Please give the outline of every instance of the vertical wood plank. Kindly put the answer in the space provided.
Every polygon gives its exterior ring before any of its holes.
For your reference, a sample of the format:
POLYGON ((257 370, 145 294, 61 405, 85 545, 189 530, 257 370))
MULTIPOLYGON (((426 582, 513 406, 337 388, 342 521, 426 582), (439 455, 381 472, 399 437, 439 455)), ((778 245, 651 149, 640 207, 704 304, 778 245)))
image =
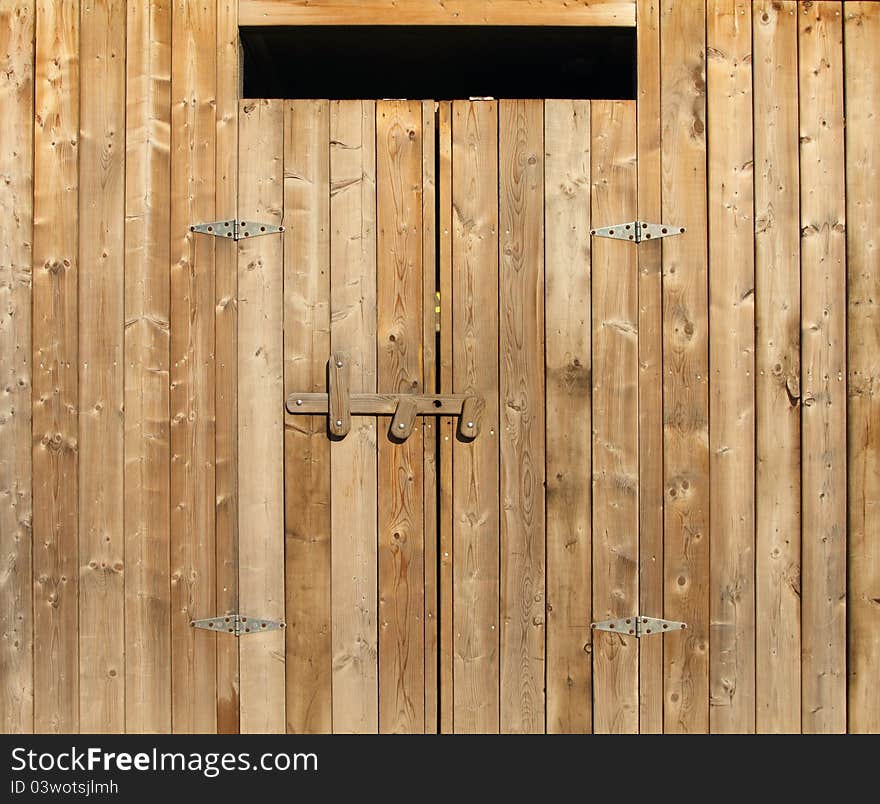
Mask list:
POLYGON ((499 123, 500 348, 500 392, 503 405, 503 429, 501 433, 501 493, 503 516, 501 525, 501 730, 505 732, 539 732, 545 729, 544 683, 545 627, 544 396, 543 342, 544 338, 543 123, 543 102, 538 100, 501 101, 499 123))
MULTIPOLYGON (((384 424, 378 435, 378 527, 379 561, 379 682, 380 728, 382 732, 424 732, 424 603, 423 428, 420 423, 404 443, 395 443, 393 434, 384 432, 384 424)), ((379 392, 409 394, 422 392, 422 134, 421 103, 414 101, 384 101, 377 103, 377 351, 379 392)))
POLYGON ((802 615, 803 619, 802 668, 802 723, 804 732, 840 732, 846 729, 846 390, 846 304, 842 9, 839 2, 802 3, 799 16, 800 197, 802 300, 802 494, 803 516, 802 547, 802 615))
MULTIPOLYGON (((455 421, 451 416, 437 419, 438 432, 439 536, 438 592, 439 604, 439 724, 441 733, 452 733, 454 729, 454 618, 453 607, 454 569, 453 548, 454 537, 453 514, 453 455, 455 432, 455 421)), ((452 225, 452 102, 440 101, 437 114, 438 160, 439 174, 436 178, 439 193, 438 246, 439 270, 439 342, 440 352, 439 375, 439 391, 453 392, 453 338, 452 225)))
POLYGON ((214 238, 189 232, 191 224, 216 220, 215 175, 216 4, 197 0, 174 0, 173 13, 171 153, 171 280, 170 323, 172 700, 172 727, 175 732, 215 732, 217 724, 217 636, 189 625, 191 620, 216 614, 215 498, 215 351, 215 327, 214 238))
MULTIPOLYGON (((242 387, 247 389, 247 403, 239 408, 239 595, 242 615, 278 620, 284 619, 284 455, 283 432, 283 237, 270 235, 245 239, 238 243, 239 289, 238 374, 242 387)), ((284 102, 280 101, 241 101, 239 117, 239 219, 280 225, 283 213, 284 102)), ((239 640, 241 733, 284 733, 285 727, 284 631, 276 630, 239 640)))
POLYGON ((79 188, 79 383, 80 405, 79 432, 79 522, 80 604, 79 623, 80 651, 80 729, 87 732, 120 732, 124 730, 125 700, 124 644, 123 523, 124 429, 124 368, 123 361, 124 313, 125 83, 126 21, 125 8, 118 0, 83 0, 81 7, 80 179, 79 188))
POLYGON ((880 51, 880 5, 864 2, 845 3, 846 76, 846 182, 848 228, 847 251, 848 265, 849 479, 849 588, 848 727, 851 732, 880 732, 880 689, 877 682, 880 667, 880 545, 876 536, 880 529, 880 438, 876 430, 880 417, 878 386, 880 379, 880 333, 876 309, 880 279, 877 232, 880 228, 880 207, 877 200, 877 189, 880 184, 880 141, 876 135, 876 123, 880 116, 880 51))
POLYGON ((689 629, 664 636, 664 729, 668 732, 707 732, 709 713, 708 668, 709 582, 708 327, 705 102, 705 9, 703 4, 685 4, 664 0, 661 13, 662 222, 687 227, 687 234, 663 240, 663 338, 664 481, 666 497, 664 515, 664 618, 688 622, 689 629))
MULTIPOLYGON (((639 611, 646 614, 663 612, 664 578, 663 545, 664 492, 663 487, 663 340, 662 304, 662 241, 640 243, 637 250, 639 274, 639 510, 639 611)), ((637 114, 638 146, 638 219, 648 221, 661 220, 660 0, 637 0, 637 47, 638 95, 637 114)), ((660 733, 663 729, 663 640, 646 640, 639 643, 639 728, 642 733, 660 733)))
MULTIPOLYGON (((424 732, 437 733, 439 724, 438 627, 438 518, 437 435, 439 419, 432 417, 424 417, 424 453, 423 474, 424 492, 423 515, 424 547, 424 732)), ((437 326, 436 303, 437 284, 436 195, 437 190, 436 163, 437 150, 436 127, 436 102, 426 99, 422 104, 422 317, 423 385, 425 394, 439 391, 440 376, 437 367, 437 326)))
MULTIPOLYGON (((285 428, 285 486, 286 604, 287 731, 295 733, 326 733, 332 730, 331 688, 330 577, 330 451, 326 416, 299 416, 289 419, 285 428)), ((284 253, 284 374, 285 394, 308 391, 326 392, 326 368, 330 347, 330 268, 329 105, 328 101, 296 101, 285 104, 284 167, 285 248, 284 253)))
POLYGON ((591 126, 589 101, 547 100, 545 104, 545 267, 546 285, 545 354, 547 427, 546 459, 547 553, 547 731, 554 733, 589 733, 592 729, 592 668, 589 660, 591 595, 591 349, 591 271, 590 264, 591 126))
POLYGON ((797 2, 764 0, 753 4, 755 162, 756 471, 756 727, 758 732, 799 732, 801 723, 800 486, 800 297, 797 52, 797 2))
POLYGON ((754 732, 755 728, 755 504, 754 256, 751 2, 747 0, 707 0, 707 111, 711 124, 708 135, 709 274, 710 334, 710 455, 712 543, 710 577, 710 727, 713 732, 754 732))
MULTIPOLYGON (((592 245, 592 440, 593 529, 592 552, 593 574, 592 611, 595 620, 632 616, 638 613, 639 496, 638 487, 638 268, 636 251, 632 244, 596 237, 592 245)), ((634 102, 592 102, 592 221, 602 226, 635 219, 637 208, 636 122, 634 102)), ((639 731, 638 640, 632 636, 596 631, 593 636, 593 691, 594 731, 606 733, 631 733, 639 731)))
POLYGON ((70 734, 79 730, 78 585, 79 565, 77 519, 78 483, 78 311, 77 292, 78 264, 79 52, 80 9, 78 0, 39 0, 36 7, 36 42, 34 116, 33 349, 33 442, 34 704, 34 731, 70 734))
POLYGON ((126 65, 125 284, 125 476, 125 707, 125 727, 128 732, 167 733, 171 728, 171 674, 169 551, 170 486, 169 419, 169 273, 170 221, 168 199, 170 187, 169 158, 170 119, 171 5, 167 0, 155 0, 147 4, 128 4, 126 65))
POLYGON ((33 629, 31 525, 32 517, 31 394, 31 296, 33 216, 34 2, 6 3, 0 11, 0 116, 5 122, 5 135, 0 145, 0 278, 0 410, 0 555, 3 567, 0 580, 0 733, 25 733, 33 731, 33 629))
MULTIPOLYGON (((237 444, 238 412, 237 341, 238 262, 236 249, 230 245, 215 249, 215 447, 216 611, 218 615, 236 612, 239 608, 238 583, 238 467, 237 444)), ((238 0, 217 0, 217 24, 215 206, 218 219, 229 219, 237 214, 239 70, 238 0)), ((217 730, 221 733, 239 732, 239 650, 235 640, 217 640, 217 730)))
MULTIPOLYGON (((331 444, 331 551, 333 694, 333 732, 377 732, 379 724, 378 676, 377 583, 378 570, 376 517, 377 497, 376 417, 355 417, 348 436, 331 444)), ((376 392, 376 109, 373 101, 333 101, 330 108, 331 352, 344 351, 350 359, 350 386, 352 392, 376 392)))
POLYGON ((499 731, 499 490, 498 381, 498 102, 455 101, 452 108, 451 239, 451 299, 443 296, 440 301, 453 307, 450 321, 454 393, 482 395, 486 405, 480 435, 470 443, 460 441, 444 429, 444 440, 452 437, 453 505, 453 576, 454 730, 458 733, 490 733, 499 731))

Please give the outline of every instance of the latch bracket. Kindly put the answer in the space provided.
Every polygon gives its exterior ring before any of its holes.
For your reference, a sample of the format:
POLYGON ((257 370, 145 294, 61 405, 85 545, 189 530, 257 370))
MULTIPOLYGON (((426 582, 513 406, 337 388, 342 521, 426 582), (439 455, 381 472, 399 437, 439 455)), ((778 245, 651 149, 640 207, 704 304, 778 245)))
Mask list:
POLYGON ((686 229, 679 226, 663 224, 656 224, 637 220, 591 230, 591 236, 630 241, 637 243, 649 240, 654 240, 677 235, 685 233, 686 229))
POLYGON ((591 623, 591 629, 633 636, 639 638, 655 634, 662 634, 670 631, 687 629, 687 624, 683 622, 673 621, 639 615, 591 623))
POLYGON ((210 235, 215 237, 226 238, 236 241, 247 238, 283 232, 285 227, 267 223, 233 219, 196 224, 190 226, 190 232, 210 235))
POLYGON ((190 627, 231 634, 236 637, 262 632, 283 629, 287 623, 241 615, 236 613, 212 618, 191 620, 190 627))

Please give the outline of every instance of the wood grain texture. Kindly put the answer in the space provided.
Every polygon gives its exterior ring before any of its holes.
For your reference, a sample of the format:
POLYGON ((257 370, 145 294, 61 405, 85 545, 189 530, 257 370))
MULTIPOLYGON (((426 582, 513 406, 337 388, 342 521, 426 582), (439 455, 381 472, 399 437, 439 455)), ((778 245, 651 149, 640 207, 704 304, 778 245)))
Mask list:
MULTIPOLYGON (((285 430, 285 573, 287 637, 286 646, 287 730, 293 733, 326 733, 332 730, 331 682, 330 511, 330 443, 327 437, 327 419, 323 416, 306 416, 287 423, 285 430)), ((305 390, 326 391, 326 368, 330 345, 330 158, 329 101, 302 101, 286 102, 284 112, 284 246, 284 387, 290 393, 305 390)))
POLYGON ((802 503, 803 507, 802 568, 802 727, 805 732, 843 732, 846 728, 846 347, 845 187, 844 168, 842 6, 836 2, 819 2, 799 7, 800 198, 802 302, 802 503))
MULTIPOLYGON (((454 532, 453 478, 454 420, 448 417, 437 420, 439 508, 438 523, 439 693, 439 728, 441 733, 452 733, 454 729, 454 620, 453 607, 454 569, 453 552, 454 532)), ((438 175, 436 179, 438 194, 438 294, 437 303, 439 307, 439 391, 450 392, 453 387, 453 294, 452 253, 453 247, 452 202, 452 102, 443 100, 437 104, 437 153, 438 175)))
POLYGON ((444 295, 440 300, 451 305, 452 382, 455 393, 479 393, 486 401, 482 435, 470 442, 461 441, 445 430, 443 439, 452 438, 453 570, 452 598, 454 675, 454 730, 458 733, 497 733, 499 729, 499 512, 498 311, 498 102, 454 101, 452 110, 451 239, 451 299, 444 295))
POLYGON ((666 497, 664 515, 664 618, 687 622, 690 629, 664 637, 664 731, 669 732, 706 732, 709 724, 708 657, 709 623, 709 474, 708 433, 708 354, 705 89, 705 7, 664 0, 661 11, 662 222, 687 227, 687 234, 663 240, 663 340, 664 479, 666 497))
POLYGON ((544 394, 544 347, 543 102, 535 100, 500 101, 499 110, 499 146, 500 357, 501 450, 500 467, 502 508, 501 535, 501 731, 517 733, 541 732, 545 726, 544 686, 545 627, 544 394))
POLYGON ((38 0, 36 7, 34 109, 33 348, 32 427, 33 431, 34 731, 68 733, 79 731, 78 581, 79 572, 78 525, 78 276, 79 93, 80 87, 79 54, 80 9, 77 1, 38 0))
POLYGON ((592 668, 589 660, 591 595, 591 366, 591 273, 590 264, 591 128, 590 101, 546 100, 545 105, 544 135, 545 155, 544 197, 545 213, 545 356, 547 421, 552 422, 546 434, 547 577, 547 611, 546 728, 549 733, 589 733, 592 729, 592 668))
MULTIPOLYGON (((238 262, 236 249, 227 246, 215 249, 215 362, 215 441, 215 492, 216 614, 226 614, 238 611, 238 473, 237 438, 238 416, 237 338, 238 262)), ((239 63, 238 0, 217 0, 217 27, 215 201, 217 217, 227 219, 237 214, 239 63)), ((217 640, 217 730, 221 733, 239 732, 239 650, 234 640, 217 640)))
POLYGON ((880 148, 874 127, 880 114, 880 83, 877 44, 880 40, 880 5, 864 2, 844 4, 846 52, 846 174, 847 188, 848 328, 849 536, 848 729, 853 732, 875 733, 880 731, 880 690, 876 681, 880 664, 880 544, 877 539, 880 490, 880 443, 877 428, 880 417, 880 333, 876 309, 880 279, 877 232, 880 227, 880 208, 877 201, 877 188, 880 184, 880 148))
POLYGON ((759 732, 799 732, 801 720, 800 625, 800 508, 800 256, 797 76, 797 3, 768 1, 753 3, 753 46, 755 138, 754 143, 755 180, 756 420, 756 612, 756 727, 759 732))
POLYGON ((80 730, 87 732, 123 732, 125 716, 123 525, 124 431, 124 304, 125 88, 126 19, 124 4, 117 0, 83 0, 81 4, 80 182, 79 187, 79 350, 79 522, 80 602, 79 621, 80 653, 80 730))
MULTIPOLYGON (((423 429, 421 425, 402 443, 395 443, 393 434, 382 431, 378 434, 378 532, 379 555, 379 680, 380 732, 424 732, 424 602, 423 429)), ((402 394, 419 393, 422 388, 422 122, 420 101, 379 101, 376 108, 377 168, 377 331, 378 391, 402 394)))
MULTIPOLYGON (((247 389, 248 402, 240 407, 238 417, 239 497, 239 598, 242 615, 283 621, 285 608, 284 555, 283 329, 284 315, 283 290, 284 278, 282 236, 271 235, 242 240, 238 243, 239 287, 238 328, 238 376, 242 387, 247 389)), ((281 225, 283 212, 284 102, 242 100, 239 109, 239 218, 281 225)), ((285 729, 285 638, 281 629, 239 640, 240 696, 240 726, 242 733, 283 733, 285 729)))
MULTIPOLYGON (((347 438, 331 443, 331 539, 333 728, 334 732, 377 732, 379 726, 377 585, 378 564, 376 519, 377 501, 377 422, 373 416, 356 419, 347 438)), ((331 350, 344 350, 350 355, 352 391, 376 392, 376 104, 371 101, 333 101, 330 108, 331 350)))
POLYGON ((170 123, 171 5, 164 0, 127 6, 125 225, 125 437, 124 512, 126 569, 125 576, 125 727, 128 732, 167 733, 171 728, 171 677, 169 550, 170 486, 169 411, 169 279, 170 212, 167 200, 170 187, 169 156, 170 123))
MULTIPOLYGON (((639 608, 642 613, 662 612, 664 588, 663 538, 664 500, 663 471, 663 355, 662 288, 662 241, 640 243, 637 250, 639 277, 639 510, 639 608)), ((637 55, 638 217, 641 221, 661 221, 660 0, 637 0, 637 55)), ((647 640, 639 643, 639 728, 642 733, 660 733, 663 729, 663 640, 647 640)))
MULTIPOLYGON (((438 602, 438 506, 437 445, 438 419, 424 418, 423 471, 424 596, 424 707, 425 713, 424 732, 437 733, 439 725, 438 602)), ((426 100, 421 103, 422 127, 422 311, 423 387, 425 393, 438 392, 440 379, 437 364, 437 330, 436 295, 438 290, 437 273, 437 180, 436 173, 437 151, 437 120, 436 103, 432 100, 426 100)))
MULTIPOLYGON (((638 267, 636 250, 630 243, 595 237, 592 246, 592 530, 592 609, 594 621, 638 614, 639 497, 638 482, 638 267)), ((592 220, 597 227, 635 219, 637 210, 636 109, 632 102, 592 102, 591 192, 592 220)), ((596 631, 593 635, 593 705, 594 731, 602 733, 635 733, 639 727, 639 642, 634 637, 596 631)))
POLYGON ((710 356, 710 455, 712 543, 710 577, 710 727, 713 732, 755 732, 755 395, 753 149, 752 102, 752 33, 751 4, 746 0, 707 0, 707 113, 711 123, 708 133, 708 153, 710 356))
POLYGON ((7 3, 0 10, 0 113, 7 129, 0 146, 0 284, 0 404, 0 630, 0 729, 4 734, 33 732, 33 636, 31 523, 32 519, 31 390, 31 296, 33 216, 34 34, 35 3, 31 2, 7 3))
POLYGON ((170 279, 171 535, 172 663, 172 729, 177 732, 215 732, 217 725, 217 637, 203 630, 190 628, 190 620, 213 616, 216 610, 215 477, 215 238, 189 232, 190 224, 216 220, 215 175, 216 119, 216 5, 193 0, 175 0, 172 13, 173 40, 171 86, 171 274, 170 279))
POLYGON ((241 25, 542 25, 635 26, 635 4, 633 0, 590 0, 573 4, 564 0, 487 0, 477 3, 472 0, 362 0, 240 0, 241 25))

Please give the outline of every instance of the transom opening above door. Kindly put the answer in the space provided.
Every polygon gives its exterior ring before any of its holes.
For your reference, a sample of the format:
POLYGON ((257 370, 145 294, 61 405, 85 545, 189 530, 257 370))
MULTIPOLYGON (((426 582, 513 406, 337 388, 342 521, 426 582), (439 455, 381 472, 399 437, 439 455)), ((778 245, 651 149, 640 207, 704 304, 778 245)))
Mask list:
POLYGON ((636 88, 636 33, 633 27, 521 26, 388 26, 276 26, 242 27, 244 97, 357 99, 367 97, 452 99, 487 96, 511 98, 634 99, 636 88))

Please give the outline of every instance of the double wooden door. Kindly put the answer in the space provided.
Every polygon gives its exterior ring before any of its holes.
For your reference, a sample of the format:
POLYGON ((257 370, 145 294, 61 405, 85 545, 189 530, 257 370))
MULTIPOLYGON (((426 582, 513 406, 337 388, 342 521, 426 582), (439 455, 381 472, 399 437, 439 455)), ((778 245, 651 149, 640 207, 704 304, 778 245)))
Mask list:
POLYGON ((286 621, 287 629, 240 638, 241 729, 304 732, 529 732, 638 731, 641 709, 663 696, 665 644, 667 674, 700 652, 700 635, 691 631, 642 640, 590 630, 590 621, 641 613, 662 618, 662 549, 659 523, 639 522, 639 283, 636 245, 591 237, 590 228, 636 219, 636 117, 634 101, 529 100, 433 101, 253 101, 241 101, 239 120, 239 218, 285 225, 285 232, 239 242, 238 301, 239 408, 239 602, 242 613, 286 621), (290 393, 327 391, 327 358, 340 351, 349 355, 351 392, 478 394, 485 402, 480 436, 461 441, 452 417, 419 417, 411 436, 402 443, 388 436, 389 417, 354 416, 348 436, 331 439, 326 416, 285 414, 284 400, 290 393))

